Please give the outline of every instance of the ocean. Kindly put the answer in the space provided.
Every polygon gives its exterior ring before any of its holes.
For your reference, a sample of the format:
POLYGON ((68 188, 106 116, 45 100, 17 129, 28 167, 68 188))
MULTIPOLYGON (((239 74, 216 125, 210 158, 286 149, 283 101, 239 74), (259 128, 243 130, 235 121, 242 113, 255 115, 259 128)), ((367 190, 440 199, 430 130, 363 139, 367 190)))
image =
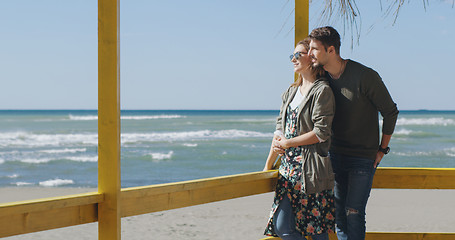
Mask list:
MULTIPOLYGON (((278 111, 170 110, 124 110, 121 116, 121 179, 122 187, 133 187, 250 172, 262 170, 269 150, 278 111)), ((60 187, 97 187, 97 110, 0 110, 0 187, 25 186, 60 187)), ((392 151, 382 160, 381 167, 455 168, 455 111, 401 111, 390 146, 392 151)))

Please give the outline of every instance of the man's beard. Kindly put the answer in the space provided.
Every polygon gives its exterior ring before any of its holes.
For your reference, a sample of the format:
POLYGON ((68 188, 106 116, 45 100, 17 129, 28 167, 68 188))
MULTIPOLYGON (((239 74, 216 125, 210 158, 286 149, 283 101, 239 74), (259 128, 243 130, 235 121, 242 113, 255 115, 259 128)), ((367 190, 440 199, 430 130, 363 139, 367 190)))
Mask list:
POLYGON ((318 62, 313 62, 312 65, 313 68, 321 67, 325 67, 324 66, 322 63, 318 62))

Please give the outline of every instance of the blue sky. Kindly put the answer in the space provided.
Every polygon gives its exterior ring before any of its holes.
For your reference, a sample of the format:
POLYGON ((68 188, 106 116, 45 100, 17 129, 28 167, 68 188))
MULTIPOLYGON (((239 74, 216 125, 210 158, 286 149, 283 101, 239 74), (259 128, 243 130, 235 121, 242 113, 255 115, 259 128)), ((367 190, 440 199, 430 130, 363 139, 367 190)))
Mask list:
MULTIPOLYGON (((292 68, 288 58, 293 49, 293 1, 281 0, 230 0, 192 0, 163 1, 136 0, 121 2, 120 44, 121 48, 121 109, 279 109, 280 95, 293 80, 292 68)), ((97 109, 97 1, 16 0, 1 2, 0 7, 0 109, 97 109)), ((378 71, 401 110, 429 109, 434 110, 455 110, 455 78, 453 74, 455 50, 455 10, 452 6, 452 1, 431 1, 425 10, 421 1, 405 3, 396 22, 392 27, 393 17, 383 18, 380 8, 380 1, 358 1, 362 19, 360 43, 351 49, 350 32, 344 33, 341 52, 342 57, 356 60, 378 71)), ((310 9, 310 29, 327 23, 318 21, 319 5, 312 3, 310 9)), ((343 33, 340 20, 329 23, 343 33)))

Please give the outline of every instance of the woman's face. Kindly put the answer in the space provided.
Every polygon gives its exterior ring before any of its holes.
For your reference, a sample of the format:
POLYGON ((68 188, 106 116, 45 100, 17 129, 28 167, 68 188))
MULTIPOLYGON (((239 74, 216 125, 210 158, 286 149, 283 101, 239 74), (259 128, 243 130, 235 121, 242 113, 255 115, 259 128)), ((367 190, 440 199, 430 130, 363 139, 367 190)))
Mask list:
POLYGON ((311 60, 312 60, 310 56, 308 55, 308 51, 302 44, 296 46, 294 53, 294 57, 291 60, 294 66, 294 72, 298 73, 302 73, 306 71, 310 70, 311 60), (297 59, 295 56, 298 56, 297 59))

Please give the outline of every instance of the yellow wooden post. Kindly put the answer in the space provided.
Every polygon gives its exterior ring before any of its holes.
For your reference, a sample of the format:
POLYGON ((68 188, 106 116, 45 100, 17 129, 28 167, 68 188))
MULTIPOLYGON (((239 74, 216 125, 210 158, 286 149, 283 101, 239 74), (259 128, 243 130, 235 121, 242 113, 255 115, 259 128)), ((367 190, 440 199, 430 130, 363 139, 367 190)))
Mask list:
POLYGON ((119 45, 119 0, 98 0, 98 117, 98 191, 104 194, 104 201, 98 206, 99 234, 99 240, 121 240, 120 201, 120 191, 121 187, 120 174, 120 102, 119 45))
MULTIPOLYGON (((309 33, 309 0, 295 0, 295 45, 300 41, 307 37, 309 33)), ((294 73, 294 81, 297 81, 298 77, 298 73, 294 73)))
POLYGON ((309 0, 295 0, 295 43, 296 45, 299 41, 304 39, 309 33, 309 0))

